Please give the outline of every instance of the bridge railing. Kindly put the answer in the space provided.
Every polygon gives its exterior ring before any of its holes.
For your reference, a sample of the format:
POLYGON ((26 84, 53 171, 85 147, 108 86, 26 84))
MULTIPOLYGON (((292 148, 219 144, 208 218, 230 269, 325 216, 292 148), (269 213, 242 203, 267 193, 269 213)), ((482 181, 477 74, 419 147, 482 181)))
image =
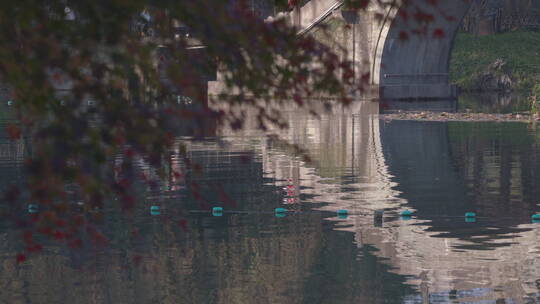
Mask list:
MULTIPOLYGON (((328 17, 336 10, 340 8, 344 3, 345 2, 340 0, 338 1, 337 1, 327 9, 321 13, 318 17, 314 18, 310 23, 306 25, 302 24, 297 24, 297 26, 301 27, 301 29, 298 33, 298 35, 302 35, 308 32, 322 22, 328 17)), ((302 21, 298 20, 300 23, 304 23, 302 21)), ((296 12, 296 14, 300 14, 300 12, 296 12)), ((300 20, 303 16, 299 16, 300 20)))

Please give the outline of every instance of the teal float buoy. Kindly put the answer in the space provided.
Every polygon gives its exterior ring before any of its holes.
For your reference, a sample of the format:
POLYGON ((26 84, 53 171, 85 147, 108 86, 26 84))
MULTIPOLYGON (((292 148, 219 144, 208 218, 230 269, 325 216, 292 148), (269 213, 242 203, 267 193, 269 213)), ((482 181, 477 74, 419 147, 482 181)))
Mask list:
POLYGON ((344 209, 339 209, 341 210, 337 210, 337 214, 338 218, 342 219, 346 219, 348 216, 348 210, 344 209))
POLYGON ((401 212, 401 216, 410 216, 408 217, 412 216, 412 211, 408 210, 405 210, 401 212))
POLYGON ((8 100, 7 103, 8 107, 9 106, 13 105, 13 101, 12 100, 8 100))
POLYGON ((38 209, 38 205, 34 204, 29 204, 28 207, 28 212, 31 213, 37 213, 39 208, 38 209))
POLYGON ((466 212, 465 215, 466 218, 472 218, 476 217, 476 213, 472 212, 466 212))
POLYGON ((223 212, 223 208, 221 207, 213 207, 212 210, 212 212, 223 212))
POLYGON ((223 208, 221 207, 213 207, 212 210, 212 215, 218 217, 223 215, 223 208))
POLYGON ((287 209, 283 208, 275 208, 275 216, 281 218, 286 216, 287 214, 287 209))
POLYGON ((287 209, 283 208, 275 208, 275 213, 278 214, 286 213, 287 211, 287 209))
POLYGON ((406 221, 411 219, 412 217, 413 212, 409 210, 405 210, 400 213, 402 220, 405 220, 406 221))
POLYGON ((348 215, 348 210, 344 209, 339 209, 341 210, 337 210, 337 214, 340 215, 348 215))
POLYGON ((160 215, 160 206, 154 205, 150 207, 150 211, 151 215, 160 215))
POLYGON ((540 223, 540 213, 535 213, 537 214, 533 214, 531 217, 533 223, 540 223))

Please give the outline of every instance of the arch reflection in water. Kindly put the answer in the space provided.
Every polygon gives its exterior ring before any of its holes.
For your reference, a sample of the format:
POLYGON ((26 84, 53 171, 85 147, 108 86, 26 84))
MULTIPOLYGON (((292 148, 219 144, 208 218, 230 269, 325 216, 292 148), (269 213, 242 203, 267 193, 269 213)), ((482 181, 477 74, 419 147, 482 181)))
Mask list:
POLYGON ((358 247, 369 244, 378 249, 377 256, 387 258, 396 273, 411 277, 407 283, 419 287, 423 298, 518 299, 539 293, 535 281, 540 278, 536 263, 540 247, 536 243, 539 231, 537 226, 530 224, 530 215, 536 207, 539 181, 534 172, 538 172, 538 129, 528 129, 526 124, 447 123, 401 121, 383 122, 372 116, 352 116, 333 112, 320 121, 308 119, 304 121, 297 115, 289 119, 293 129, 284 135, 289 140, 307 146, 314 157, 316 165, 308 165, 285 154, 277 155, 266 153, 265 170, 278 180, 293 177, 297 185, 317 210, 335 211, 342 208, 354 211, 374 211, 382 209, 394 213, 405 205, 414 208, 420 216, 411 222, 396 221, 394 217, 385 217, 386 223, 380 227, 375 226, 372 217, 352 216, 346 219, 327 219, 338 223, 335 229, 354 232, 358 247), (462 215, 471 210, 491 219, 481 219, 473 224, 465 221, 462 215))
MULTIPOLYGON (((156 190, 143 190, 142 201, 152 201, 159 196, 162 216, 152 218, 146 205, 130 222, 122 220, 117 210, 106 210, 101 227, 111 236, 111 248, 97 256, 86 252, 72 252, 53 245, 20 268, 14 267, 13 256, 18 250, 18 230, 3 230, 0 266, 1 302, 49 303, 67 301, 83 303, 154 302, 218 303, 295 303, 304 302, 335 303, 417 303, 474 302, 512 299, 519 303, 527 293, 531 299, 538 291, 538 226, 530 224, 530 214, 537 205, 539 164, 538 130, 515 124, 488 125, 451 123, 383 122, 378 119, 377 103, 358 103, 348 109, 336 109, 317 120, 297 110, 284 111, 291 128, 280 133, 283 137, 308 149, 315 162, 307 163, 286 148, 267 140, 265 135, 248 128, 241 134, 224 131, 216 138, 194 142, 179 137, 178 142, 187 142, 188 156, 200 165, 202 174, 189 170, 175 150, 171 151, 172 166, 186 173, 180 178, 173 175, 156 190), (198 184, 198 190, 208 202, 223 201, 226 210, 266 210, 270 213, 250 215, 224 213, 219 218, 209 214, 189 214, 186 231, 175 221, 164 220, 178 207, 200 208, 192 194, 193 182, 198 184), (276 219, 272 211, 279 207, 307 212, 276 219), (477 223, 464 223, 463 214, 471 210, 479 215, 477 223), (398 215, 404 209, 414 210, 417 216, 402 222, 398 215), (343 220, 334 215, 338 209, 349 209, 350 215, 343 220), (383 210, 382 221, 374 222, 373 214, 383 210), (226 193, 237 206, 220 198, 220 193, 226 193), (459 219, 441 219, 439 215, 459 215, 459 219), (488 214, 493 220, 481 219, 488 214)), ((142 159, 137 166, 151 174, 142 159)))

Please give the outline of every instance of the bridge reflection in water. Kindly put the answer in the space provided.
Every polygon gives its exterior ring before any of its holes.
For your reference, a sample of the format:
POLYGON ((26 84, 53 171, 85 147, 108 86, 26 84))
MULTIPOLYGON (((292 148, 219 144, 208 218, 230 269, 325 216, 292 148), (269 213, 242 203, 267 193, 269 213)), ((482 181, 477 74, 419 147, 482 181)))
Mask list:
MULTIPOLYGON (((420 288, 421 295, 432 302, 461 298, 478 300, 521 299, 525 295, 537 295, 540 276, 540 246, 538 242, 540 231, 538 225, 530 224, 530 215, 536 211, 540 195, 538 130, 524 124, 394 121, 386 122, 377 118, 378 109, 369 103, 357 103, 353 109, 336 110, 330 115, 324 115, 320 121, 292 112, 289 118, 291 129, 282 134, 288 140, 307 147, 316 162, 313 166, 286 154, 262 150, 263 168, 266 175, 276 180, 293 180, 293 185, 316 206, 313 210, 332 211, 346 209, 353 213, 365 213, 350 216, 346 219, 330 218, 326 220, 337 222, 334 229, 354 233, 357 246, 371 245, 378 249, 376 256, 387 259, 394 272, 408 277, 407 283, 420 288), (415 210, 419 217, 403 222, 396 216, 403 209, 415 210), (465 223, 464 214, 468 211, 477 212, 481 218, 476 223, 465 223), (382 210, 386 213, 382 224, 373 214, 382 210)), ((457 110, 456 101, 428 102, 438 110, 453 111, 457 110)), ((391 102, 386 110, 416 110, 414 103, 391 102)), ((414 302, 419 297, 412 295, 406 298, 414 302)))
MULTIPOLYGON (((172 175, 159 189, 146 189, 141 200, 161 203, 166 217, 150 217, 145 203, 129 221, 123 221, 114 208, 106 209, 99 225, 111 236, 111 248, 97 256, 89 252, 72 252, 54 244, 20 268, 14 266, 13 257, 19 250, 18 230, 2 229, 1 236, 5 244, 0 250, 0 296, 0 302, 42 303, 68 300, 83 303, 154 302, 219 303, 384 303, 505 302, 525 302, 525 296, 536 300, 540 275, 538 236, 539 227, 530 223, 530 215, 538 208, 540 163, 539 130, 522 124, 437 123, 378 120, 378 103, 358 102, 350 109, 337 108, 317 120, 296 109, 282 112, 291 127, 286 131, 272 130, 290 141, 306 147, 314 161, 308 164, 285 147, 275 144, 251 128, 257 121, 246 119, 246 129, 239 134, 224 130, 216 137, 194 142, 180 137, 171 153, 172 169, 184 169, 185 177, 172 175), (178 208, 200 209, 192 190, 197 190, 206 202, 224 201, 226 209, 261 211, 268 210, 269 214, 226 214, 222 217, 212 217, 207 214, 191 214, 186 232, 172 218, 178 208), (179 156, 180 144, 185 144, 192 160, 200 165, 202 174, 190 170, 179 156), (276 206, 306 212, 276 219, 271 212, 276 206), (407 221, 396 216, 403 209, 415 210, 419 216, 407 221), (473 211, 484 217, 473 223, 464 223, 463 213, 473 211), (342 220, 332 215, 339 208, 355 213, 342 220), (373 217, 376 210, 384 210, 382 219, 373 217)), ((137 166, 149 174, 153 172, 141 159, 137 166)))

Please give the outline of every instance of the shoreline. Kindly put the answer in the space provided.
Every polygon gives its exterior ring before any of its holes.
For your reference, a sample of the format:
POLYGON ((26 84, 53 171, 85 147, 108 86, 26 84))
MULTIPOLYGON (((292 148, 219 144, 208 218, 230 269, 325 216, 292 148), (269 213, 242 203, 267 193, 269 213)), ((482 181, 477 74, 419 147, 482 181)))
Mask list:
POLYGON ((399 111, 395 113, 379 114, 379 119, 387 121, 396 120, 432 121, 435 122, 447 122, 451 121, 464 122, 512 122, 533 123, 540 122, 540 115, 527 113, 510 113, 506 114, 494 113, 484 113, 462 112, 453 113, 449 112, 414 111, 399 111))

